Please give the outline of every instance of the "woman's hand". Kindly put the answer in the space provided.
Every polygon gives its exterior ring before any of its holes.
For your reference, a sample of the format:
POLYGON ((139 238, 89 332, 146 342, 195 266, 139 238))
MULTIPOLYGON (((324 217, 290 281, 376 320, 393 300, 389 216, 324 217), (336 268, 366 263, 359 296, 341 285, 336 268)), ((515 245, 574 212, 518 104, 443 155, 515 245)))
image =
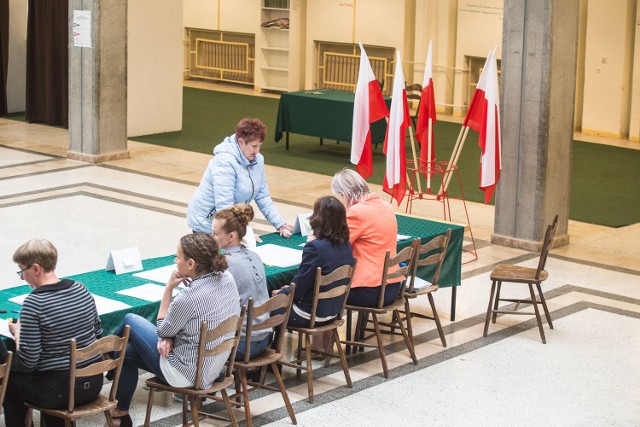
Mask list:
POLYGON ((173 338, 161 338, 157 343, 157 349, 161 356, 165 356, 165 357, 172 351, 174 346, 174 342, 173 338))
POLYGON ((292 228, 290 225, 284 224, 278 230, 279 234, 283 237, 286 238, 290 238, 292 234, 292 228))
POLYGON ((172 290, 174 289, 182 283, 186 285, 190 284, 191 279, 189 277, 185 277, 179 276, 178 270, 174 270, 172 273, 166 286, 170 289, 172 290))

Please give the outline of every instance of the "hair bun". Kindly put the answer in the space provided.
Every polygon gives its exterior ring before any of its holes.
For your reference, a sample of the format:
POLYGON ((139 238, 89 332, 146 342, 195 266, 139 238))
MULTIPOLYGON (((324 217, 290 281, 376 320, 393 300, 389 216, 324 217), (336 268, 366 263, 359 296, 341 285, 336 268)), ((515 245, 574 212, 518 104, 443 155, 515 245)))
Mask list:
POLYGON ((239 222, 245 226, 249 224, 253 220, 254 216, 254 211, 252 206, 248 204, 238 204, 231 207, 231 209, 235 216, 237 217, 239 222))

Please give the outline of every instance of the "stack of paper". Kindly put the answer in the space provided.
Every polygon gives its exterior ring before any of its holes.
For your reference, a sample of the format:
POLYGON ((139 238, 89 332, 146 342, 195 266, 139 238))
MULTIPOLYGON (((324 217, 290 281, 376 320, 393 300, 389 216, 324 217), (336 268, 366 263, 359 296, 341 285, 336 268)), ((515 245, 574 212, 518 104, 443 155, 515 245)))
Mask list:
POLYGON ((264 265, 275 266, 283 268, 299 265, 302 258, 302 251, 296 249, 288 248, 272 244, 264 244, 266 245, 257 246, 254 250, 260 257, 264 265))

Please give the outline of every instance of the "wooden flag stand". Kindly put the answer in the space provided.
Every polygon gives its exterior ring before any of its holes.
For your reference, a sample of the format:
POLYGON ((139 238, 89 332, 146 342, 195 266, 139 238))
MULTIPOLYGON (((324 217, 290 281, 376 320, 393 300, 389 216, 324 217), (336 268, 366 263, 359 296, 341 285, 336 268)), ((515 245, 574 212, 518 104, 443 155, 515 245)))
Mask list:
MULTIPOLYGON (((466 223, 465 229, 469 231, 473 249, 463 249, 463 251, 472 255, 471 259, 464 261, 464 264, 474 261, 478 259, 477 251, 468 213, 461 180, 456 164, 469 129, 466 125, 462 127, 449 162, 435 160, 424 162, 417 158, 412 128, 409 126, 413 160, 407 159, 407 166, 408 182, 407 188, 408 194, 405 212, 411 214, 414 200, 436 201, 442 204, 444 221, 452 221, 450 199, 461 200, 465 211, 466 223), (453 175, 457 176, 460 192, 460 197, 451 197, 447 190, 453 175), (435 180, 440 181, 440 190, 436 193, 431 192, 431 186, 435 180), (421 175, 425 177, 427 183, 426 191, 422 192, 421 175), (410 163, 414 167, 409 167, 410 163)), ((431 135, 432 123, 429 119, 429 136, 431 135)))

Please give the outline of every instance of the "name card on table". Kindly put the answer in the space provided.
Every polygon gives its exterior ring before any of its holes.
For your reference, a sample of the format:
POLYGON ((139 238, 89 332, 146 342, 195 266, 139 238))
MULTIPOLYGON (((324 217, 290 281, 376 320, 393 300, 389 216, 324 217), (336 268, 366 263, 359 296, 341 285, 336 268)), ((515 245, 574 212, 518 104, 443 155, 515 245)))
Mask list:
POLYGON ((105 270, 110 271, 115 270, 115 275, 143 270, 143 268, 140 253, 138 247, 130 248, 111 251, 106 265, 105 270))
POLYGON ((298 214, 296 218, 295 224, 293 228, 293 233, 299 233, 303 236, 309 235, 312 231, 310 224, 309 219, 312 213, 310 212, 308 213, 298 214))

